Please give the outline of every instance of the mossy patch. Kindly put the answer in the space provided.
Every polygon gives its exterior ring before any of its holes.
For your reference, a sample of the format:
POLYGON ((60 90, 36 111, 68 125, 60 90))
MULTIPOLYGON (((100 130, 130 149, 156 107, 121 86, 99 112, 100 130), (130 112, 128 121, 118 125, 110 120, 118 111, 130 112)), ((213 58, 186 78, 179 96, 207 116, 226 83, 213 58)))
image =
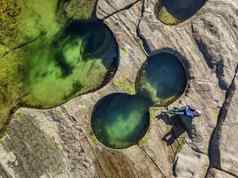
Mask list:
POLYGON ((105 78, 107 78, 110 71, 113 71, 115 66, 113 64, 117 63, 118 57, 116 42, 112 34, 106 26, 102 22, 82 23, 75 21, 66 27, 62 33, 56 40, 49 44, 45 37, 24 49, 25 59, 26 60, 24 68, 23 89, 25 95, 22 100, 22 104, 27 106, 41 108, 47 108, 56 106, 63 103, 73 97, 96 89, 104 84, 105 78), (93 30, 97 27, 97 31, 93 30))
POLYGON ((120 79, 122 80, 116 79, 114 81, 113 79, 113 84, 117 87, 124 92, 125 92, 132 95, 136 93, 134 83, 131 82, 125 79, 120 79))
POLYGON ((80 1, 80 6, 75 7, 78 12, 78 21, 69 22, 72 17, 65 13, 66 7, 65 1, 51 0, 47 1, 25 0, 0 0, 0 129, 6 124, 10 113, 22 105, 27 106, 41 108, 47 108, 56 106, 65 102, 73 97, 97 89, 106 83, 114 73, 118 63, 118 56, 117 45, 112 33, 103 23, 98 21, 96 26, 89 23, 77 27, 79 20, 90 20, 96 1, 92 0, 88 1, 84 0, 80 1), (97 32, 91 30, 97 28, 100 35, 97 36, 97 32), (78 10, 82 8, 82 11, 78 10))
POLYGON ((5 56, 5 57, 0 59, 0 110, 0 128, 2 128, 7 121, 8 120, 8 116, 13 108, 17 106, 18 99, 21 94, 21 78, 18 73, 19 69, 21 66, 21 61, 17 56, 17 54, 13 53, 15 54, 5 56))
POLYGON ((179 23, 181 21, 175 17, 170 13, 169 13, 165 7, 162 7, 160 11, 158 13, 158 17, 161 21, 162 22, 165 24, 170 25, 175 25, 179 23))
POLYGON ((95 12, 96 4, 97 0, 79 0, 81 1, 75 0, 73 0, 69 2, 65 9, 67 16, 73 19, 80 20, 87 20, 91 18, 95 18, 92 16, 96 14, 92 14, 95 12))
POLYGON ((18 0, 17 1, 11 0, 0 0, 0 41, 1 45, 0 58, 0 130, 7 121, 10 113, 18 105, 19 99, 23 94, 22 91, 22 81, 23 77, 22 72, 24 65, 24 56, 20 51, 23 46, 27 45, 36 39, 40 35, 44 33, 54 35, 52 34, 56 33, 61 25, 56 20, 56 8, 58 1, 56 0, 52 0, 43 2, 26 0, 28 1, 18 0))

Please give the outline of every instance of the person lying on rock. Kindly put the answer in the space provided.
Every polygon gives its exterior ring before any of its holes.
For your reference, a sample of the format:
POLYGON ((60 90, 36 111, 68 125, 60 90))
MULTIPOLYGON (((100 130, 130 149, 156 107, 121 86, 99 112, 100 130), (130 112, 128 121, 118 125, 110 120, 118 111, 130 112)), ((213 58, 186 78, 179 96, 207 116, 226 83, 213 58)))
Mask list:
POLYGON ((176 139, 183 133, 186 131, 187 132, 190 139, 192 139, 194 134, 194 130, 196 132, 195 128, 193 128, 192 122, 195 117, 199 117, 201 114, 201 112, 200 111, 195 109, 194 107, 188 105, 180 108, 175 107, 172 109, 165 112, 162 112, 156 117, 163 120, 166 124, 174 126, 172 128, 162 139, 169 145, 173 144, 176 139))

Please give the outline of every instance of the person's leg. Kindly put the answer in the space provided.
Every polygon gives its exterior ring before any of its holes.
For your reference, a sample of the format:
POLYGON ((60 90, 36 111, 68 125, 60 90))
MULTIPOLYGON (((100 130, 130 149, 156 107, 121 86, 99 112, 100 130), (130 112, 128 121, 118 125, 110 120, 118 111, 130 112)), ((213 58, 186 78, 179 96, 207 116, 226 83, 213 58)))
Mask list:
POLYGON ((179 121, 180 119, 180 122, 186 130, 187 133, 190 138, 192 137, 192 118, 189 117, 184 115, 181 115, 179 121))
POLYGON ((170 145, 174 143, 175 139, 174 128, 173 128, 161 139, 167 143, 167 145, 170 145))
POLYGON ((185 132, 186 129, 185 128, 179 119, 175 117, 174 120, 174 126, 169 133, 165 135, 164 140, 165 142, 166 140, 167 145, 169 145, 173 144, 178 137, 185 132))
POLYGON ((182 121, 177 120, 179 121, 176 123, 176 128, 174 128, 174 138, 176 139, 182 135, 186 130, 186 129, 181 122, 182 121))

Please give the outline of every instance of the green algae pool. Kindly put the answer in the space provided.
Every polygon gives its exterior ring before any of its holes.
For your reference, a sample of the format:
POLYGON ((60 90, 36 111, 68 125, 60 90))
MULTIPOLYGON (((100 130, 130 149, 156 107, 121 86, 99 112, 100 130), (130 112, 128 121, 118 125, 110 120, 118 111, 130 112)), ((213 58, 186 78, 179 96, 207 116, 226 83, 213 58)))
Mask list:
POLYGON ((94 133, 97 139, 106 146, 115 149, 127 148, 128 147, 138 143, 140 139, 144 136, 149 126, 149 112, 148 110, 150 105, 150 101, 142 97, 135 95, 130 95, 123 93, 115 93, 102 98, 95 106, 94 111, 92 115, 91 125, 94 133))
POLYGON ((97 89, 106 83, 113 75, 118 64, 119 57, 117 43, 112 33, 105 24, 100 21, 90 22, 85 22, 73 21, 62 31, 52 43, 48 43, 47 39, 43 37, 38 40, 28 47, 25 48, 25 62, 23 80, 23 88, 24 96, 21 101, 21 104, 29 107, 44 108, 54 107, 65 102, 71 98, 97 89))
POLYGON ((95 90, 103 86, 112 76, 115 72, 118 64, 118 52, 117 45, 111 31, 101 22, 90 22, 94 17, 94 13, 96 0, 80 0, 80 2, 53 0, 45 0, 41 1, 33 0, 0 0, 0 133, 3 129, 2 128, 7 125, 10 120, 9 115, 22 106, 38 108, 49 108, 54 107, 67 101, 73 97, 95 90), (95 29, 96 33, 87 28, 95 29), (86 22, 83 24, 78 22, 80 21, 86 22))
POLYGON ((198 10, 205 4, 206 0, 172 0, 174 1, 168 0, 162 0, 164 1, 159 1, 155 7, 155 13, 158 19, 165 24, 170 25, 175 25, 184 21, 190 18, 197 13, 198 10))
POLYGON ((166 106, 170 104, 182 95, 187 85, 187 80, 185 68, 177 56, 176 56, 171 53, 165 52, 160 52, 149 57, 145 63, 142 67, 137 80, 136 86, 138 94, 148 98, 155 104, 159 106, 166 106))

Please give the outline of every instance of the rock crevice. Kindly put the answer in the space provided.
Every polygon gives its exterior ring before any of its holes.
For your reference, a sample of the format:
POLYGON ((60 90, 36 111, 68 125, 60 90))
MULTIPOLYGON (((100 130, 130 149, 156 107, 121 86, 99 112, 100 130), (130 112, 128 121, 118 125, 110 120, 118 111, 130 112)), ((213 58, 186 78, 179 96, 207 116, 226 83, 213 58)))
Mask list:
POLYGON ((229 109, 232 103, 232 100, 237 89, 237 83, 236 79, 238 72, 238 66, 237 64, 234 76, 230 85, 226 92, 225 99, 223 104, 219 112, 219 114, 217 120, 217 124, 211 136, 209 146, 209 150, 210 166, 208 167, 213 168, 214 168, 225 171, 230 173, 229 174, 235 175, 234 174, 229 172, 224 170, 221 165, 220 150, 220 138, 222 130, 222 126, 226 120, 229 109))

